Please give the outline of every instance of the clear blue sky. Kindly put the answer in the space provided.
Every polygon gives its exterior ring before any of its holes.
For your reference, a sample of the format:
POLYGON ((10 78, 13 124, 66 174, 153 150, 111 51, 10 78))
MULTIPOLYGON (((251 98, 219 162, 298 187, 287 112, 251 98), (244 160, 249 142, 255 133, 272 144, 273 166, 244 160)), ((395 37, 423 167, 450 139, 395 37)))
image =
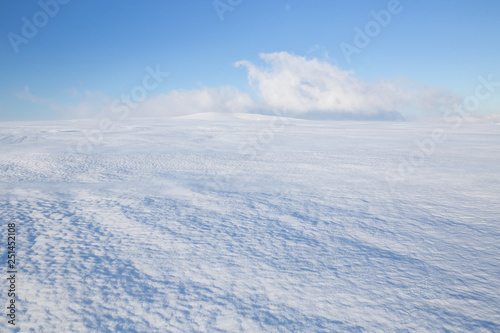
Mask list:
MULTIPOLYGON (((42 10, 38 1, 2 1, 0 5, 0 120, 40 120, 65 118, 50 105, 72 105, 84 102, 82 94, 86 91, 102 94, 113 100, 139 83, 145 75, 145 67, 158 65, 170 74, 154 93, 163 94, 180 89, 186 90, 230 85, 252 96, 259 95, 248 83, 247 68, 232 66, 235 61, 246 60, 259 65, 261 53, 285 52, 310 59, 316 57, 343 70, 353 70, 357 79, 372 82, 382 79, 403 78, 432 87, 444 88, 460 96, 470 94, 478 84, 477 77, 492 74, 500 81, 500 2, 496 0, 474 1, 400 0, 402 12, 392 15, 391 22, 348 62, 339 47, 342 42, 354 44, 355 26, 363 28, 372 19, 369 12, 387 9, 389 1, 281 0, 244 0, 220 19, 211 0, 139 1, 122 1, 73 0, 59 5, 58 11, 27 43, 20 43, 16 54, 8 35, 12 33, 22 36, 23 16, 33 23, 33 15, 42 10), (34 100, 26 97, 26 86, 34 100)), ((500 98, 496 95, 482 104, 478 112, 486 114, 500 112, 500 98)))

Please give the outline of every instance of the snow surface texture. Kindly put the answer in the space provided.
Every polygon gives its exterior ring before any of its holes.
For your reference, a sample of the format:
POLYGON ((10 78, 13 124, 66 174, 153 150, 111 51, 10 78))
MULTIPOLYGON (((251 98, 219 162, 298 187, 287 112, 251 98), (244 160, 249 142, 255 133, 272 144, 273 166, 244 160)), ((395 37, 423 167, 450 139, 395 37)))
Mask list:
MULTIPOLYGON (((67 155, 67 148, 82 142, 85 132, 97 128, 96 121, 0 123, 0 215, 6 240, 7 223, 16 221, 18 232, 18 329, 22 332, 446 332, 500 332, 500 211, 500 128, 494 124, 465 124, 453 130, 447 124, 363 122, 319 122, 296 120, 273 124, 270 116, 218 116, 209 115, 163 120, 130 120, 117 123, 108 129, 90 154, 67 155), (433 128, 444 128, 448 136, 408 176, 397 178, 399 164, 418 148, 414 140, 431 139, 433 128)), ((1 304, 6 305, 7 282, 4 278, 1 304)), ((8 332, 5 314, 0 329, 8 332)), ((1 258, 6 258, 6 245, 0 248, 1 258)))

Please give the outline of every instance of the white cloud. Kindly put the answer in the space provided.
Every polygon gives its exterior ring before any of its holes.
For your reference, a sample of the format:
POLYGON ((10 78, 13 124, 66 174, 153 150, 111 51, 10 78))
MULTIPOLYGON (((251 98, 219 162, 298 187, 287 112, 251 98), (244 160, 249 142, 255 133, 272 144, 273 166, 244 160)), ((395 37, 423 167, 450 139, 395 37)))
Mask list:
POLYGON ((315 59, 309 59, 284 52, 260 54, 260 58, 264 60, 265 66, 259 67, 248 61, 237 61, 234 66, 243 66, 247 68, 249 81, 261 96, 265 107, 286 111, 291 114, 299 115, 318 111, 328 113, 347 113, 357 115, 379 114, 385 112, 405 111, 430 112, 459 101, 458 97, 444 89, 433 89, 401 79, 397 80, 382 80, 372 83, 356 78, 353 71, 344 71, 329 63, 315 59))
POLYGON ((236 88, 231 86, 223 86, 225 87, 206 88, 191 90, 174 90, 166 94, 162 94, 151 97, 142 102, 138 105, 137 109, 133 111, 134 116, 142 117, 143 116, 175 116, 208 112, 237 113, 245 113, 255 106, 251 97, 247 94, 243 93, 236 88))
POLYGON ((53 110, 61 114, 62 118, 89 118, 106 115, 114 116, 112 111, 116 100, 118 105, 125 106, 128 110, 127 114, 131 117, 152 117, 175 116, 209 112, 236 113, 246 113, 256 105, 250 96, 231 86, 217 87, 208 87, 191 90, 174 90, 167 93, 150 96, 139 102, 133 102, 134 106, 127 106, 126 101, 119 98, 114 100, 100 92, 85 91, 81 93, 74 89, 68 91, 77 101, 71 104, 58 104, 50 99, 38 97, 31 93, 27 85, 23 91, 15 94, 19 99, 28 100, 33 103, 47 105, 53 110))
POLYGON ((245 113, 260 110, 265 113, 271 113, 276 110, 292 115, 307 117, 320 116, 336 116, 368 119, 393 119, 402 116, 431 118, 441 115, 444 109, 461 102, 459 98, 450 91, 439 88, 432 88, 403 79, 381 80, 377 82, 367 82, 356 77, 353 71, 342 70, 325 60, 310 59, 285 52, 259 54, 264 63, 261 67, 245 60, 236 62, 235 66, 247 67, 249 82, 260 97, 260 102, 255 101, 247 94, 232 86, 211 87, 189 90, 174 90, 167 93, 146 96, 144 100, 134 102, 132 106, 121 98, 113 99, 101 93, 88 91, 81 93, 73 88, 65 92, 76 101, 69 104, 57 104, 52 100, 38 97, 32 94, 27 86, 16 96, 37 104, 44 104, 57 111, 65 118, 88 118, 106 114, 116 117, 113 109, 127 105, 127 117, 152 117, 175 116, 209 112, 236 113, 245 113))

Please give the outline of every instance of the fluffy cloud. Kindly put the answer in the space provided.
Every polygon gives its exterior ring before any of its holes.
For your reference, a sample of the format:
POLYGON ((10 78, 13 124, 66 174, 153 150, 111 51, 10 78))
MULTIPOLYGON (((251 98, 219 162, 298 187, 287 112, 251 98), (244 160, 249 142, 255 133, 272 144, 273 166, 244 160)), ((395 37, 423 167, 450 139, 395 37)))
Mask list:
POLYGON ((320 61, 316 59, 308 59, 285 52, 261 54, 260 57, 266 65, 259 67, 248 61, 237 61, 234 66, 243 66, 247 68, 249 81, 261 96, 265 108, 278 109, 296 115, 301 115, 313 112, 321 112, 334 114, 375 115, 405 111, 425 113, 439 109, 440 107, 452 105, 459 101, 458 97, 445 89, 433 89, 401 79, 397 80, 383 80, 373 83, 367 82, 355 77, 353 71, 344 71, 329 63, 320 61))
POLYGON ((151 97, 139 104, 136 111, 134 111, 134 115, 139 116, 175 116, 206 112, 239 113, 245 113, 254 107, 254 103, 251 97, 247 94, 243 93, 234 87, 230 86, 224 86, 226 87, 207 88, 192 90, 175 90, 166 94, 162 94, 151 97))

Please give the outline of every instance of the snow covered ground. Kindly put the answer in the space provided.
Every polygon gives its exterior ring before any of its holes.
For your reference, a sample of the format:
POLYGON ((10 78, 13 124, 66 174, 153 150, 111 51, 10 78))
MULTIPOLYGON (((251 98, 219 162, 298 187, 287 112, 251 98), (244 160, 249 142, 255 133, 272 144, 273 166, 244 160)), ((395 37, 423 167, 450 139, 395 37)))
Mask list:
MULTIPOLYGON (((0 123, 0 216, 6 241, 7 222, 17 223, 18 277, 18 330, 25 332, 477 332, 500 332, 500 126, 492 123, 463 124, 454 129, 446 124, 392 122, 318 122, 302 120, 281 121, 263 115, 205 115, 171 119, 127 120, 98 133, 97 121, 18 123, 0 123), (429 143, 435 128, 443 129, 448 137, 421 149, 415 140, 429 143), (93 150, 87 154, 67 154, 78 146, 93 150)), ((3 279, 2 304, 6 306, 7 279, 3 279)), ((4 313, 0 331, 7 331, 7 320, 4 313)), ((6 258, 6 244, 0 248, 1 258, 6 258)))

